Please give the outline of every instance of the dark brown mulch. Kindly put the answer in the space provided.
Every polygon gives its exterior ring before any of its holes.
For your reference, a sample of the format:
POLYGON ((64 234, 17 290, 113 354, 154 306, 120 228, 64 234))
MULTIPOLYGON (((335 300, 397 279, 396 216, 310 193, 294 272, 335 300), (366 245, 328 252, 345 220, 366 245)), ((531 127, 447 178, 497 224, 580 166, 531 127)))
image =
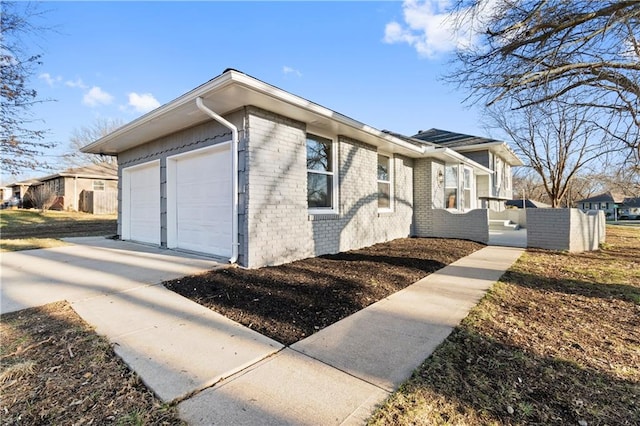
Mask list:
POLYGON ((404 288, 425 276, 483 247, 482 244, 469 241, 433 238, 407 238, 379 244, 363 249, 302 260, 283 265, 250 270, 235 268, 223 269, 164 283, 166 287, 180 294, 286 345, 290 345, 335 322, 371 304, 404 288))

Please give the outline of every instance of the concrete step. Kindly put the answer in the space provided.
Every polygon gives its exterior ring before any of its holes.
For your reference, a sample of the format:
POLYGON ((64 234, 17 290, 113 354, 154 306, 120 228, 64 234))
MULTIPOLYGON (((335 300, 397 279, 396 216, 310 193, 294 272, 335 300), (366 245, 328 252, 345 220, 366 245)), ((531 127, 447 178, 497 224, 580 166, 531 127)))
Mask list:
POLYGON ((519 230, 520 228, 519 224, 517 224, 509 220, 489 220, 489 229, 494 230, 519 230))

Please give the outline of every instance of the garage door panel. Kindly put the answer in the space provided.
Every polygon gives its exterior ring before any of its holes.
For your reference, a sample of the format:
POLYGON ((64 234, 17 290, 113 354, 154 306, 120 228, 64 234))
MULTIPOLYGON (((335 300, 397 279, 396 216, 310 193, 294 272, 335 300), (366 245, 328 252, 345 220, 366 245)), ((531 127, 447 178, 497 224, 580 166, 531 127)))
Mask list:
POLYGON ((231 154, 227 146, 176 159, 175 172, 176 204, 176 246, 183 249, 222 256, 230 256, 232 239, 231 230, 231 154))
POLYGON ((160 185, 159 164, 156 162, 146 166, 124 169, 128 176, 129 187, 123 190, 128 190, 129 209, 124 215, 124 220, 128 222, 128 226, 129 232, 128 239, 143 242, 155 244, 160 244, 160 185))

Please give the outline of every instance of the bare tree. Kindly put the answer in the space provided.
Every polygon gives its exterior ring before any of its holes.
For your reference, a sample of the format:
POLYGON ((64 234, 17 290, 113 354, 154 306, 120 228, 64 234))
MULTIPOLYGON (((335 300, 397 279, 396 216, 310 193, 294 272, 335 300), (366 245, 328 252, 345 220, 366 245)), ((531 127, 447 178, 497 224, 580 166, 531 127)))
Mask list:
POLYGON ((633 167, 627 167, 625 168, 612 168, 608 170, 605 170, 598 174, 590 177, 593 182, 599 182, 602 188, 602 191, 608 191, 632 197, 640 197, 640 171, 639 171, 633 167))
POLYGON ((458 0, 452 15, 460 32, 470 35, 470 42, 457 51, 457 69, 449 79, 472 90, 471 99, 493 105, 506 100, 510 107, 524 108, 570 95, 577 105, 597 108, 607 113, 608 118, 599 123, 610 135, 609 144, 617 143, 631 148, 637 162, 640 157, 640 1, 595 0, 458 0))
POLYGON ((566 100, 562 102, 548 102, 532 105, 516 110, 504 110, 494 107, 487 110, 492 125, 501 128, 513 142, 517 153, 525 160, 525 165, 538 175, 552 207, 560 207, 573 181, 582 173, 589 173, 588 166, 604 162, 607 155, 616 150, 604 144, 605 134, 597 123, 598 117, 595 109, 574 106, 566 100))
POLYGON ((49 185, 45 184, 41 184, 39 185, 30 187, 25 196, 25 203, 30 205, 42 211, 48 210, 57 202, 58 198, 56 193, 49 185))
POLYGON ((36 91, 29 87, 29 80, 41 62, 41 55, 29 53, 25 43, 25 38, 44 30, 33 23, 42 14, 34 3, 20 3, 1 1, 0 6, 0 159, 4 171, 14 175, 25 169, 43 168, 47 165, 42 159, 42 152, 53 147, 55 143, 45 141, 46 130, 37 128, 40 126, 30 113, 31 107, 37 103, 41 102, 36 91))
POLYGON ((88 154, 80 152, 81 148, 105 136, 123 125, 123 121, 119 119, 97 118, 94 122, 89 125, 74 129, 69 141, 69 151, 65 156, 65 161, 72 166, 83 166, 88 164, 107 165, 117 165, 117 157, 108 155, 88 154))
POLYGON ((513 193, 513 199, 528 199, 542 202, 549 203, 549 199, 538 174, 529 168, 519 167, 514 170, 512 179, 513 193))

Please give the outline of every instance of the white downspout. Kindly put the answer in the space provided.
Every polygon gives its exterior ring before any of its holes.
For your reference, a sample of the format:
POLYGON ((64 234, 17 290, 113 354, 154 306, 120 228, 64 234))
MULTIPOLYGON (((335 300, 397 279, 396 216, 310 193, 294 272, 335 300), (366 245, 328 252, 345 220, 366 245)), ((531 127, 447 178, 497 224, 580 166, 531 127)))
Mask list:
POLYGON ((196 100, 196 104, 198 108, 219 123, 231 130, 232 134, 232 144, 231 148, 232 158, 232 254, 229 260, 230 263, 236 263, 238 256, 238 184, 238 144, 239 140, 237 127, 204 105, 202 97, 198 97, 196 100))

